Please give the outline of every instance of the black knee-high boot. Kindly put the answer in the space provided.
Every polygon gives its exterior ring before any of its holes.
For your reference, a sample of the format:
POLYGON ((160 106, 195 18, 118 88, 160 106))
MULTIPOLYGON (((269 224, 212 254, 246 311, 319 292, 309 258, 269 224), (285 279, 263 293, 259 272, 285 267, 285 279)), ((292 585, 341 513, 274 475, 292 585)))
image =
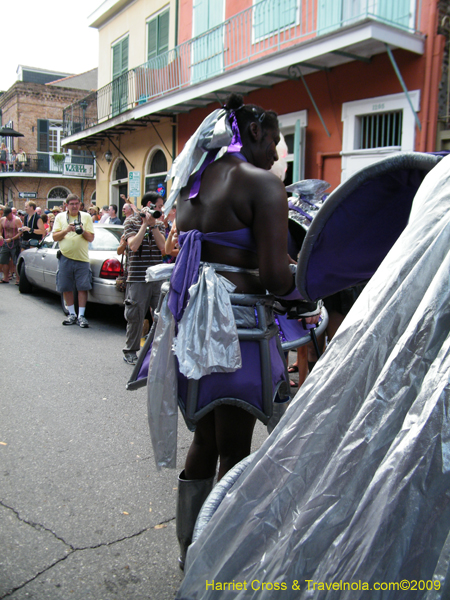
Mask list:
POLYGON ((178 492, 176 512, 176 527, 177 535, 180 547, 180 555, 179 560, 180 568, 184 569, 186 554, 188 548, 191 543, 196 520, 203 504, 213 487, 214 477, 202 480, 186 480, 184 469, 178 477, 178 492))

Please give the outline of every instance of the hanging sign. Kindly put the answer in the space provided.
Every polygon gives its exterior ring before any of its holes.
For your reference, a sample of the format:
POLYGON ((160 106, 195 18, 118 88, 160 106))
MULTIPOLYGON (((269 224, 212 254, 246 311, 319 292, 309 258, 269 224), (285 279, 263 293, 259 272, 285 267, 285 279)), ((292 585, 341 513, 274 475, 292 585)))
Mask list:
POLYGON ((74 164, 70 163, 64 163, 63 168, 64 166, 63 173, 65 175, 83 177, 93 177, 93 165, 74 164))

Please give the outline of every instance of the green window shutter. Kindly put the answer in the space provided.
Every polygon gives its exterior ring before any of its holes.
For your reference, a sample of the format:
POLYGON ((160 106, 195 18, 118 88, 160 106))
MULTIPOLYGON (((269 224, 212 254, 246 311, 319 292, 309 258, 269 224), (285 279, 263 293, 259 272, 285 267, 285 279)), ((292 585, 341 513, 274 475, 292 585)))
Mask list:
POLYGON ((121 64, 122 74, 128 71, 128 37, 127 37, 122 41, 121 46, 122 46, 121 50, 122 54, 121 59, 121 64))
POLYGON ((194 14, 194 37, 201 34, 209 29, 209 4, 208 0, 194 0, 193 12, 194 14))
POLYGON ((113 52, 113 67, 112 69, 113 79, 115 79, 128 71, 128 36, 112 48, 113 52))
POLYGON ((49 152, 49 144, 48 140, 49 132, 49 120, 38 119, 37 126, 37 150, 43 152, 49 152))
POLYGON ((158 54, 161 54, 167 51, 169 47, 169 11, 166 11, 158 17, 159 26, 158 39, 158 54))
POLYGON ((147 59, 148 61, 166 52, 169 47, 169 12, 168 10, 148 22, 148 52, 147 59))
POLYGON ((295 23, 297 6, 297 0, 284 0, 280 9, 280 27, 285 27, 295 23))
POLYGON ((253 12, 253 23, 255 38, 258 39, 276 31, 280 28, 284 28, 295 23, 298 0, 256 0, 253 12))
POLYGON ((118 44, 117 45, 113 47, 113 64, 112 73, 113 79, 116 79, 121 73, 121 46, 122 45, 118 44))
POLYGON ((340 27, 342 19, 343 4, 343 0, 319 0, 318 6, 317 27, 317 33, 319 34, 324 33, 336 28, 340 27))
POLYGON ((115 115, 126 110, 128 103, 128 83, 126 74, 128 70, 128 37, 125 37, 112 48, 113 54, 112 58, 113 64, 112 73, 113 73, 111 106, 112 108, 112 114, 115 115))
POLYGON ((396 0, 394 3, 390 0, 378 0, 377 7, 377 15, 382 18, 404 26, 408 28, 410 20, 410 0, 396 0))
POLYGON ((157 38, 157 19, 152 19, 148 24, 148 53, 147 60, 151 60, 153 58, 157 56, 158 39, 157 38))

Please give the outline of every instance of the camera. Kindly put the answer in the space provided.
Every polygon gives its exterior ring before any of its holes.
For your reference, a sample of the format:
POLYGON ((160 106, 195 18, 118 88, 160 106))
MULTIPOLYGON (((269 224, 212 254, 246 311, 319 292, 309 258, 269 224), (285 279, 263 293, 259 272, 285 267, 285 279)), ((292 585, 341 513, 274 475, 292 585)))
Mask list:
POLYGON ((83 229, 82 225, 81 220, 75 220, 73 223, 74 227, 75 225, 75 230, 76 234, 80 235, 83 233, 83 229))
POLYGON ((146 208, 150 210, 144 211, 142 211, 138 214, 140 214, 141 218, 145 218, 146 214, 150 213, 151 216, 156 219, 160 218, 162 214, 160 211, 156 210, 156 206, 153 204, 148 204, 146 208))

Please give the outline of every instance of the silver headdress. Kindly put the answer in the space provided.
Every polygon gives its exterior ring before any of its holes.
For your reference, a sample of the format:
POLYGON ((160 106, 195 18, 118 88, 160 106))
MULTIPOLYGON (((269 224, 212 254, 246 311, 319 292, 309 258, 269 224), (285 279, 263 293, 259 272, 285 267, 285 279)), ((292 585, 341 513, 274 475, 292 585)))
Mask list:
POLYGON ((181 153, 177 157, 167 175, 166 180, 173 179, 172 187, 167 201, 164 207, 164 213, 168 213, 179 195, 182 188, 186 186, 188 179, 208 153, 216 152, 212 154, 214 158, 222 147, 228 147, 228 150, 237 151, 242 147, 236 120, 233 112, 221 108, 213 111, 201 124, 185 145, 181 153))

